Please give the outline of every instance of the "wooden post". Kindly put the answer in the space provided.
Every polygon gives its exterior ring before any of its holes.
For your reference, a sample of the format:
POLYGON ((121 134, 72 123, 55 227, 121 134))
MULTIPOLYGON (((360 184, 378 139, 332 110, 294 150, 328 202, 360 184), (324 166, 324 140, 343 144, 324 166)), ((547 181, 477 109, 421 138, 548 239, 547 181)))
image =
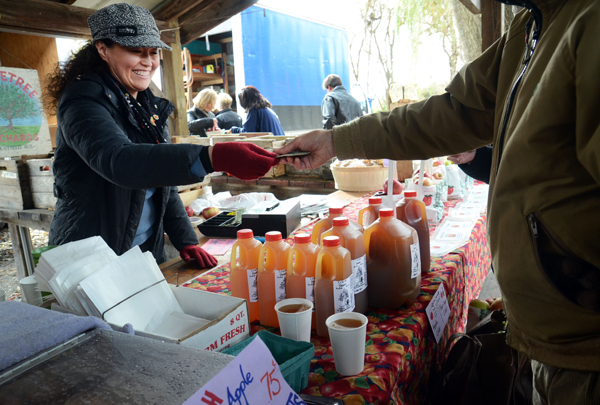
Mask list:
MULTIPOLYGON (((163 50, 163 71, 164 87, 163 91, 167 97, 175 106, 175 110, 170 117, 170 136, 186 136, 190 134, 187 126, 186 101, 183 77, 183 66, 181 58, 181 43, 179 30, 175 30, 175 42, 170 44, 173 50, 169 51, 163 50)), ((177 19, 169 21, 169 28, 179 28, 177 19)))
POLYGON ((31 252, 29 230, 28 228, 22 228, 17 225, 9 223, 8 225, 12 244, 13 254, 15 261, 15 265, 17 272, 17 277, 19 281, 28 276, 33 274, 31 252), (22 235, 21 230, 25 230, 27 233, 22 235), (28 236, 29 240, 26 240, 28 236))
POLYGON ((482 52, 486 50, 490 46, 502 36, 502 4, 492 0, 481 0, 482 28, 482 52))

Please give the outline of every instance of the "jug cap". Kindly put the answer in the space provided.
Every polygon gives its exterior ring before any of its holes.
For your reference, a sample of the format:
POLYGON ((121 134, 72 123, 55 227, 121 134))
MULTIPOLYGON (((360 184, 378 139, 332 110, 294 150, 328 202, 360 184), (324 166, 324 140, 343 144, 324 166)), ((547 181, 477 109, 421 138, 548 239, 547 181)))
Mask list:
POLYGON ((337 227, 349 225, 349 219, 346 217, 338 217, 333 219, 333 226, 337 226, 337 227))
POLYGON ((379 212, 380 217, 394 217, 394 210, 389 208, 383 208, 385 209, 381 209, 379 212))
POLYGON ((405 191, 404 192, 404 197, 407 198, 416 198, 417 196, 417 191, 413 190, 407 191, 409 190, 405 191))
POLYGON ((343 207, 330 207, 329 210, 329 214, 343 214, 343 207))
POLYGON ((281 232, 277 231, 270 231, 265 234, 265 240, 268 241, 274 241, 274 242, 283 240, 282 239, 282 237, 281 232))
POLYGON ((242 229, 237 231, 237 238, 240 239, 247 239, 252 238, 254 237, 252 229, 242 229))
POLYGON ((323 246, 326 247, 332 247, 339 246, 341 245, 340 238, 337 236, 328 236, 324 238, 323 239, 323 246))
POLYGON ((379 197, 371 197, 368 199, 368 203, 371 204, 382 204, 382 197, 378 196, 379 197))
POLYGON ((302 233, 295 235, 294 238, 295 243, 307 243, 311 242, 311 235, 306 233, 302 233))

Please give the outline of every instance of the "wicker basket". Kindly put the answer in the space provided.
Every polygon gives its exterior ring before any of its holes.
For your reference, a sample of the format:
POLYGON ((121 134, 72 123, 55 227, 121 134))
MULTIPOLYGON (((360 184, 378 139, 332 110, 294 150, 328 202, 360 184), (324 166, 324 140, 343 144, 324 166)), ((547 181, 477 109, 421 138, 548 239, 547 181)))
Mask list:
POLYGON ((369 167, 340 167, 331 165, 331 169, 335 182, 336 189, 346 191, 373 191, 381 189, 384 181, 387 177, 388 171, 386 167, 377 166, 369 167))

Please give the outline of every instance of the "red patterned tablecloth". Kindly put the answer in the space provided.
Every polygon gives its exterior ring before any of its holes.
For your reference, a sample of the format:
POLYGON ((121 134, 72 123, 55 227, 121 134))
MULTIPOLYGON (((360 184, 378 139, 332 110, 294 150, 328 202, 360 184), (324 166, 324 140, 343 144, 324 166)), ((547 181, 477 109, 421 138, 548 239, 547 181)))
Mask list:
MULTIPOLYGON (((446 350, 446 340, 454 333, 463 331, 466 323, 468 303, 479 294, 491 263, 491 258, 486 239, 486 218, 484 214, 477 222, 466 245, 442 257, 432 257, 430 274, 422 278, 421 293, 411 307, 402 307, 398 310, 372 310, 367 313, 368 318, 365 368, 360 375, 349 377, 340 376, 335 370, 330 340, 313 335, 311 341, 315 347, 315 356, 311 362, 308 387, 301 392, 308 394, 343 398, 348 405, 379 404, 419 404, 423 401, 430 371, 442 361, 446 350), (438 345, 429 334, 425 309, 442 282, 445 286, 451 312, 444 334, 438 345)), ((229 282, 229 263, 184 284, 187 287, 230 295, 229 282)), ((368 204, 368 195, 346 206, 345 215, 357 221, 357 211, 368 204)), ((293 233, 310 232, 316 220, 293 233)), ((458 200, 445 203, 444 217, 449 207, 455 206, 458 200)), ((256 324, 252 326, 252 334, 263 327, 256 324)), ((286 241, 292 244, 291 238, 286 241)))

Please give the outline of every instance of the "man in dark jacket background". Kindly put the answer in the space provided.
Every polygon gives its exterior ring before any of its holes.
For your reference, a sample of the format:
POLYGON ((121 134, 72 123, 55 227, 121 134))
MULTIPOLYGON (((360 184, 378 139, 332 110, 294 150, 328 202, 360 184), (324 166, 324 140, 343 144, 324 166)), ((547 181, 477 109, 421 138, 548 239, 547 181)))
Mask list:
POLYGON ((231 109, 231 107, 233 100, 229 94, 225 93, 220 93, 217 98, 217 106, 220 111, 216 114, 216 118, 218 122, 218 126, 220 129, 227 130, 231 129, 231 127, 236 126, 241 127, 243 124, 243 120, 236 112, 231 109))
POLYGON ((324 98, 322 102, 323 126, 324 129, 330 129, 337 125, 340 125, 353 120, 363 115, 359 102, 345 89, 339 76, 334 74, 330 74, 323 80, 323 89, 327 90, 328 94, 324 98))

